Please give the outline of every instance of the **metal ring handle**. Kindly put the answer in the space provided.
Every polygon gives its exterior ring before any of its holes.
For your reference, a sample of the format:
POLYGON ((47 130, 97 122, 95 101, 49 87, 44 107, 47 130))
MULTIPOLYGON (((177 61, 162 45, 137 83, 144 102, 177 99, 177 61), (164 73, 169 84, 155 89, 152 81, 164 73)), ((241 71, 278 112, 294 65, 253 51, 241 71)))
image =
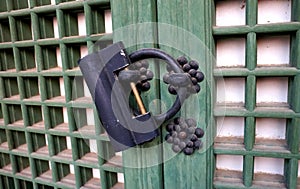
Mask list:
MULTIPOLYGON (((160 59, 165 60, 168 65, 173 69, 175 73, 183 73, 183 71, 180 66, 175 59, 166 53, 160 50, 151 48, 144 48, 146 49, 141 49, 134 52, 129 55, 129 57, 132 63, 142 60, 152 58, 156 58, 160 59)), ((179 88, 176 99, 171 108, 166 112, 158 115, 154 115, 154 119, 159 123, 162 123, 171 118, 181 109, 181 106, 186 97, 187 92, 187 88, 179 88)))

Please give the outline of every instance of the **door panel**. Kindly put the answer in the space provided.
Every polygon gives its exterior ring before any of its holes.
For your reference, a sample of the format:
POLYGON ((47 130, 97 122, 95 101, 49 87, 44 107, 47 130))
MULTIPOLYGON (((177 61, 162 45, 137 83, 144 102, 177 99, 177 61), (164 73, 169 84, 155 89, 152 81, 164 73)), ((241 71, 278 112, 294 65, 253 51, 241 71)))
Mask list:
MULTIPOLYGON (((176 58, 183 55, 190 59, 194 59, 199 62, 201 71, 205 74, 205 80, 201 84, 201 92, 187 100, 177 116, 196 119, 198 126, 204 129, 205 133, 203 149, 190 156, 186 156, 182 153, 177 154, 172 151, 172 146, 164 141, 165 132, 165 125, 161 126, 162 136, 152 142, 131 150, 124 152, 125 180, 127 188, 267 188, 294 188, 299 187, 298 179, 299 169, 299 98, 299 14, 299 1, 264 1, 248 0, 244 1, 192 0, 154 0, 121 2, 114 0, 112 6, 114 10, 114 41, 123 40, 131 51, 144 47, 153 47, 161 49, 176 58), (144 150, 152 145, 157 146, 157 144, 163 144, 150 152, 144 150), (131 24, 135 25, 119 32, 115 30, 131 24), (155 22, 148 25, 144 22, 155 22), (156 166, 147 167, 150 163, 156 166), (131 167, 126 166, 130 161, 131 167), (132 168, 132 161, 136 168, 132 168)), ((149 104, 154 98, 160 98, 161 112, 171 106, 175 98, 168 92, 167 87, 162 81, 163 75, 167 72, 166 67, 163 63, 155 63, 152 68, 159 77, 151 91, 156 91, 143 96, 149 104)))
MULTIPOLYGON (((124 1, 114 0, 112 3, 113 14, 114 42, 123 41, 129 53, 141 48, 146 48, 144 47, 152 48, 156 47, 156 29, 155 24, 151 24, 151 22, 156 22, 156 0, 142 0, 124 1)), ((153 188, 163 188, 162 163, 162 148, 159 144, 161 140, 159 137, 152 141, 123 152, 123 162, 125 182, 125 187, 130 189, 153 188)), ((143 95, 143 100, 147 110, 149 110, 148 106, 151 101, 159 98, 159 90, 156 81, 151 81, 151 90, 143 95)), ((158 73, 158 68, 153 62, 149 61, 151 72, 152 70, 156 76, 158 73)))
MULTIPOLYGON (((180 153, 176 155, 172 150, 171 144, 164 144, 164 188, 210 188, 211 182, 211 161, 212 157, 211 138, 212 131, 211 126, 213 122, 210 106, 212 100, 210 96, 211 82, 210 75, 213 64, 213 58, 210 50, 212 46, 211 42, 210 9, 210 1, 184 0, 168 1, 158 0, 157 6, 158 8, 158 40, 159 48, 169 53, 175 58, 184 55, 189 59, 198 60, 200 69, 205 75, 205 81, 200 84, 201 90, 199 94, 191 96, 184 104, 178 116, 185 118, 194 118, 197 122, 197 126, 205 130, 204 145, 203 149, 190 156, 180 153)), ((170 95, 167 90, 161 90, 162 100, 168 102, 170 95)), ((161 72, 165 72, 165 66, 160 66, 161 72)), ((165 135, 166 131, 162 133, 165 135)))

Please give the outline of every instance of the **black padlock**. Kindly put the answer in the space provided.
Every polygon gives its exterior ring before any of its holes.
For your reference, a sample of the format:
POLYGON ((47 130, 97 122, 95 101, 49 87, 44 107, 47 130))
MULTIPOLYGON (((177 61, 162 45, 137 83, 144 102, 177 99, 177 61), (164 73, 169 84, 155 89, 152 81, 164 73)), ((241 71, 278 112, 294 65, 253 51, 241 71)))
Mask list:
POLYGON ((129 86, 134 81, 135 73, 127 69, 127 68, 131 63, 145 59, 152 58, 158 58, 166 61, 174 71, 175 73, 179 74, 179 78, 182 80, 190 80, 190 78, 184 74, 179 64, 169 55, 157 49, 141 49, 129 55, 127 54, 122 42, 118 42, 103 49, 87 56, 80 60, 79 61, 79 66, 93 98, 102 124, 109 136, 115 151, 121 151, 140 144, 144 143, 153 139, 159 135, 158 127, 165 121, 171 118, 179 111, 184 100, 185 100, 187 91, 185 87, 180 88, 177 93, 177 97, 172 107, 165 113, 158 115, 153 115, 149 112, 145 112, 142 114, 134 117, 132 110, 129 106, 129 96, 133 88, 129 86))

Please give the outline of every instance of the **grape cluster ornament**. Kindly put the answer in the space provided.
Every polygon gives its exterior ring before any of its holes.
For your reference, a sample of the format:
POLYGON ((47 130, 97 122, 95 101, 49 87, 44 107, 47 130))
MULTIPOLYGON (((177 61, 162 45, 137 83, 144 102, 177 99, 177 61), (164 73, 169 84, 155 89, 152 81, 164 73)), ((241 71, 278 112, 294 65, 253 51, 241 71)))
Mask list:
MULTIPOLYGON (((165 139, 168 143, 172 144, 172 150, 176 153, 182 152, 186 155, 191 155, 197 150, 201 148, 203 144, 201 139, 204 135, 204 131, 200 128, 197 128, 196 120, 189 118, 190 119, 185 119, 177 117, 170 123, 165 127, 168 133, 165 137, 165 139)), ((204 80, 204 74, 199 70, 199 66, 197 62, 193 60, 188 61, 186 57, 182 56, 178 58, 177 57, 177 61, 188 78, 190 78, 190 82, 184 86, 180 86, 180 83, 172 81, 172 76, 174 73, 170 66, 167 66, 168 73, 163 76, 163 81, 170 86, 167 87, 170 94, 176 95, 179 88, 182 87, 186 87, 188 92, 186 99, 190 95, 194 94, 199 93, 201 89, 199 83, 204 80)))
POLYGON ((178 117, 171 122, 166 126, 166 129, 168 133, 165 137, 165 139, 168 143, 172 144, 172 150, 176 153, 178 153, 182 151, 185 155, 192 155, 195 151, 200 149, 203 145, 202 141, 200 140, 204 135, 204 131, 200 128, 196 128, 197 125, 195 120, 190 118, 191 119, 185 119, 178 117))
POLYGON ((142 60, 142 61, 137 62, 130 65, 129 68, 130 70, 134 70, 138 71, 140 76, 139 77, 136 83, 136 86, 139 91, 143 91, 144 92, 149 90, 151 86, 149 81, 153 79, 154 75, 152 71, 147 68, 149 68, 149 64, 146 60, 142 60))
MULTIPOLYGON (((201 88, 200 87, 199 83, 203 81, 204 79, 204 74, 199 70, 199 66, 197 62, 193 60, 189 61, 188 61, 186 57, 182 56, 178 58, 177 59, 178 64, 179 63, 182 68, 183 71, 189 76, 191 81, 187 87, 188 87, 188 91, 190 94, 194 94, 199 93, 201 88)), ((169 93, 176 95, 179 87, 173 84, 172 83, 171 77, 170 77, 174 72, 168 65, 167 68, 168 73, 164 75, 163 80, 166 84, 169 84, 168 89, 169 93)))

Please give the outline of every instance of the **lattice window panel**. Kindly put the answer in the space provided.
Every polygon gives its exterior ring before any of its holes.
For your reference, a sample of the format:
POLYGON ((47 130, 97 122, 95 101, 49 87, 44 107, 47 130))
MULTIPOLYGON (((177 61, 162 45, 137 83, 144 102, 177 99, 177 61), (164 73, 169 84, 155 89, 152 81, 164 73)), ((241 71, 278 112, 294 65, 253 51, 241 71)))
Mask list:
POLYGON ((108 141, 108 137, 102 128, 90 95, 77 64, 78 59, 93 51, 93 45, 97 42, 102 48, 112 43, 112 32, 109 0, 25 0, 3 0, 1 5, 0 12, 0 130, 0 188, 45 188, 123 188, 123 171, 121 154, 115 154, 108 141))
POLYGON ((300 111, 299 86, 300 82, 299 37, 300 26, 299 17, 300 10, 298 1, 283 0, 279 1, 258 0, 236 1, 232 0, 220 1, 215 0, 215 20, 213 30, 215 44, 216 62, 214 71, 217 92, 214 112, 216 119, 216 136, 214 146, 215 161, 214 188, 296 188, 300 186, 299 177, 299 136, 300 111))

